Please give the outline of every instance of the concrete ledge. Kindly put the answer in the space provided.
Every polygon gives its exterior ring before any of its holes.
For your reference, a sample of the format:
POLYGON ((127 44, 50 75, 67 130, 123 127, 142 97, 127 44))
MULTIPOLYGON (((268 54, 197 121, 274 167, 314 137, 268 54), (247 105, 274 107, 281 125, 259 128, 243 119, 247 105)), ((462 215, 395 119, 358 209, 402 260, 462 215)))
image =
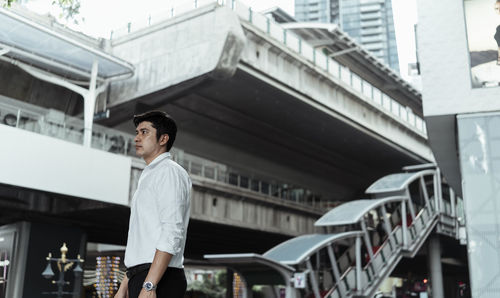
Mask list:
POLYGON ((72 196, 82 198, 123 205, 128 205, 128 201, 131 166, 130 158, 94 149, 83 147, 83 146, 4 125, 0 125, 0 135, 9 142, 3 146, 0 157, 0 183, 72 196))
POLYGON ((136 69, 134 76, 129 79, 111 84, 110 101, 110 106, 114 106, 167 88, 189 80, 209 74, 216 79, 225 79, 231 77, 235 72, 246 41, 244 33, 237 15, 228 8, 211 4, 120 38, 112 43, 111 50, 113 54, 133 64, 136 69))

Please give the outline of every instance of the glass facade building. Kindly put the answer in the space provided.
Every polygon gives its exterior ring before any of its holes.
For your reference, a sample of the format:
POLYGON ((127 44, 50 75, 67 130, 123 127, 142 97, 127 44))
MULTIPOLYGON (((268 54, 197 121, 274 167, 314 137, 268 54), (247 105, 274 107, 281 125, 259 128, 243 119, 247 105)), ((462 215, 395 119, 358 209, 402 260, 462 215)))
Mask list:
POLYGON ((315 22, 326 22, 339 24, 341 29, 363 46, 376 57, 382 60, 394 70, 399 73, 399 63, 394 25, 392 6, 391 0, 295 0, 295 17, 298 21, 315 22))

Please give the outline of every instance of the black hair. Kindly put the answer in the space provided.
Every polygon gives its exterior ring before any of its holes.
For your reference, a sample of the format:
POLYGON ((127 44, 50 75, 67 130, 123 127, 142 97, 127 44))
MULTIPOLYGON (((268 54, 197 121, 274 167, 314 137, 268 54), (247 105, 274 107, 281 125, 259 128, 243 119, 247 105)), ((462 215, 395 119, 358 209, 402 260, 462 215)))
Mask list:
POLYGON ((134 115, 133 122, 136 128, 141 122, 147 121, 152 123, 152 125, 156 130, 156 136, 158 141, 163 134, 168 134, 169 138, 166 145, 166 151, 169 152, 175 140, 177 131, 177 126, 175 122, 166 112, 156 110, 152 110, 138 115, 134 115))

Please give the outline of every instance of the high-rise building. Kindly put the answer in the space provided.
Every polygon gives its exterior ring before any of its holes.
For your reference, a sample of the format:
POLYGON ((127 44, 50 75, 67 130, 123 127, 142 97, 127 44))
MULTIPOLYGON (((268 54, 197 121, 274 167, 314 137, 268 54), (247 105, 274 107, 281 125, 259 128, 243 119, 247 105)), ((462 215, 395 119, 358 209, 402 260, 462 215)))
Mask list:
POLYGON ((391 0, 295 0, 295 16, 298 21, 336 23, 349 35, 362 45, 375 56, 385 62, 393 69, 399 73, 399 63, 395 33, 391 0))

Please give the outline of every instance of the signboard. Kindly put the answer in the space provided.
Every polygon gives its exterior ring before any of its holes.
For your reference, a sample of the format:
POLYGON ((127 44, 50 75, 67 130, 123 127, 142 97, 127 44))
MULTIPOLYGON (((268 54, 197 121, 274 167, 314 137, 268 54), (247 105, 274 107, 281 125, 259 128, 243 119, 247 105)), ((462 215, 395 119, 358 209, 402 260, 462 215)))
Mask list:
POLYGON ((306 273, 304 272, 300 272, 298 273, 294 273, 293 279, 294 281, 294 287, 297 288, 305 288, 306 286, 306 273))

